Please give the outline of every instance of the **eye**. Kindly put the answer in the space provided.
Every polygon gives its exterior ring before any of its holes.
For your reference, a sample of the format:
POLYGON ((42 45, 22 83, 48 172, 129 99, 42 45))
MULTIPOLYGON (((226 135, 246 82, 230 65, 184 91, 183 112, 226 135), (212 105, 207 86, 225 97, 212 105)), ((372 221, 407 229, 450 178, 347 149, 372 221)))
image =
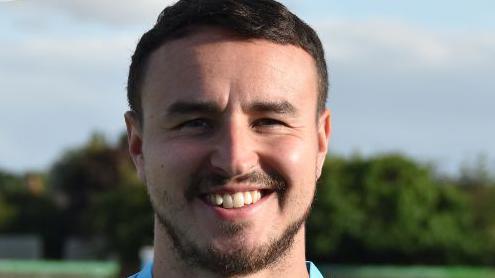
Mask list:
POLYGON ((254 127, 270 127, 283 126, 287 126, 284 122, 271 118, 263 118, 255 121, 253 124, 254 127))
POLYGON ((190 129, 195 130, 210 129, 214 126, 213 125, 210 120, 202 118, 198 118, 196 119, 188 120, 182 123, 175 127, 175 129, 181 130, 190 129))

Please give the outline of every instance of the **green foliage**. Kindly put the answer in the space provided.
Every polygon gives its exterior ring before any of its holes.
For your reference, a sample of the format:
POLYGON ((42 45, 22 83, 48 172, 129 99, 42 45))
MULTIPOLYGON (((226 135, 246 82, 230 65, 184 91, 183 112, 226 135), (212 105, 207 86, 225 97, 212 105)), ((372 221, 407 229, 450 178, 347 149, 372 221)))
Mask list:
POLYGON ((132 262, 137 262, 139 248, 146 244, 150 245, 152 241, 153 213, 148 200, 145 187, 138 179, 127 151, 127 141, 124 136, 116 146, 112 146, 107 143, 103 136, 95 134, 85 146, 66 153, 54 166, 51 172, 51 179, 53 190, 61 195, 61 204, 63 216, 63 229, 62 233, 65 237, 76 236, 91 238, 98 237, 103 237, 106 243, 104 253, 109 254, 116 254, 121 261, 132 262))
POLYGON ((5 198, 1 194, 0 196, 0 232, 2 232, 8 229, 8 227, 12 224, 10 224, 15 218, 15 213, 14 209, 10 204, 6 202, 5 198))
POLYGON ((471 212, 468 200, 457 187, 437 181, 433 176, 430 169, 398 154, 389 154, 366 159, 354 157, 347 160, 336 157, 328 159, 324 167, 324 174, 319 181, 318 190, 313 212, 307 224, 308 230, 308 250, 311 257, 321 261, 353 263, 421 263, 425 264, 438 263, 477 263, 482 253, 482 243, 471 212))
MULTIPOLYGON (((38 234, 44 242, 44 255, 48 257, 58 256, 56 248, 58 237, 60 214, 51 196, 46 192, 39 192, 31 190, 28 186, 26 179, 4 173, 0 173, 0 233, 4 233, 11 234, 15 233, 20 234, 38 234)), ((44 182, 42 175, 34 175, 40 178, 40 182, 44 182)))
POLYGON ((6 232, 12 224, 16 217, 16 211, 14 206, 8 202, 7 198, 9 194, 13 191, 18 190, 21 188, 22 183, 21 179, 13 175, 0 170, 0 232, 6 232))
POLYGON ((153 212, 149 203, 147 193, 142 185, 134 186, 123 186, 113 191, 100 194, 94 201, 86 215, 86 222, 94 233, 102 234, 107 240, 107 244, 106 248, 107 252, 118 254, 121 261, 130 262, 136 262, 138 259, 138 250, 143 246, 148 245, 152 245, 153 235, 153 212))

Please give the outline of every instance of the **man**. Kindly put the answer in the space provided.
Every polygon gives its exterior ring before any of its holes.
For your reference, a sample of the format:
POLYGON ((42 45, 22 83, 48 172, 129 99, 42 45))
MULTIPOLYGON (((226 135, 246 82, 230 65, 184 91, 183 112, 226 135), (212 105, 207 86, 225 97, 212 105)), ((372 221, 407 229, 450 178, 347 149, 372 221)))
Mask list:
POLYGON ((328 83, 326 65, 320 41, 313 30, 280 4, 271 0, 183 0, 164 10, 153 28, 143 35, 132 58, 128 83, 128 96, 131 110, 125 114, 130 152, 140 178, 146 184, 155 214, 154 261, 133 277, 322 277, 315 266, 305 260, 305 221, 308 216, 327 150, 327 144, 330 134, 330 117, 325 105, 328 83))

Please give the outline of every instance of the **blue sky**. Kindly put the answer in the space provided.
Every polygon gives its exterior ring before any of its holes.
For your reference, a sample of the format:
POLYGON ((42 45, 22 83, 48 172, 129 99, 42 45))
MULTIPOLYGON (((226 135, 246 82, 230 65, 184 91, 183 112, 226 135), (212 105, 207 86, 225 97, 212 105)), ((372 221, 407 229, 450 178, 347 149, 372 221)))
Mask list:
MULTIPOLYGON (((330 153, 349 155, 357 152, 366 155, 394 151, 402 152, 421 160, 435 163, 441 172, 455 173, 463 162, 471 162, 481 154, 486 155, 488 166, 495 171, 495 108, 495 30, 495 1, 314 1, 288 0, 283 2, 318 31, 325 46, 331 77, 331 87, 328 105, 333 111, 334 133, 330 143, 330 153)), ((160 10, 171 1, 146 0, 140 1, 123 0, 115 7, 115 1, 81 0, 19 0, 0 3, 0 168, 19 172, 27 170, 46 170, 66 150, 84 143, 93 131, 100 131, 113 139, 124 130, 123 114, 126 109, 125 86, 130 56, 140 35, 151 26, 160 10)))
POLYGON ((495 3, 489 0, 481 1, 451 0, 449 1, 445 0, 427 1, 423 0, 411 1, 381 0, 367 1, 357 0, 339 1, 335 0, 319 1, 311 1, 293 0, 291 1, 285 1, 287 5, 298 11, 301 15, 311 19, 345 18, 359 21, 372 18, 394 18, 415 24, 419 24, 428 27, 451 28, 493 28, 495 24, 493 17, 493 12, 495 9, 495 3))

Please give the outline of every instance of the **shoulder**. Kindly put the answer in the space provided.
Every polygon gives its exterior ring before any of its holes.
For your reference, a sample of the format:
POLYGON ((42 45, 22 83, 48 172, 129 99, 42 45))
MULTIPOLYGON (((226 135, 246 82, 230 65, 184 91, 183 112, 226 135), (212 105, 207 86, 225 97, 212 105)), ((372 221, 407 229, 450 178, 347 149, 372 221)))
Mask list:
POLYGON ((307 260, 306 265, 309 275, 310 278, 323 278, 323 276, 316 266, 311 262, 307 260))
POLYGON ((129 278, 152 278, 152 263, 147 263, 141 270, 141 271, 133 275, 128 277, 129 278))
MULTIPOLYGON (((141 271, 133 275, 128 277, 129 278, 152 278, 152 263, 149 263, 145 265, 141 271)), ((323 276, 316 266, 311 262, 307 260, 306 265, 310 278, 323 278, 323 276)))

